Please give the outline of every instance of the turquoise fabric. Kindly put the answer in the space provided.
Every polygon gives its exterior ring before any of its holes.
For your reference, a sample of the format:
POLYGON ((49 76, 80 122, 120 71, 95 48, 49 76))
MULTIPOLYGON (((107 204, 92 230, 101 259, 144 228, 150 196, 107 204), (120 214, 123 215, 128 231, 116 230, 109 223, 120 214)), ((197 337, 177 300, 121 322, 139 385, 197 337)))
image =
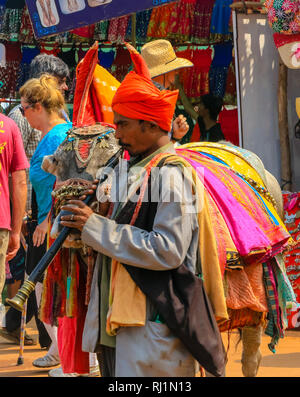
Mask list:
POLYGON ((45 135, 38 145, 34 153, 30 162, 29 176, 36 195, 38 210, 38 225, 45 219, 51 208, 52 202, 51 192, 52 192, 56 177, 55 176, 44 171, 41 167, 44 156, 53 154, 57 148, 67 136, 66 133, 72 126, 72 122, 67 123, 58 124, 45 135))

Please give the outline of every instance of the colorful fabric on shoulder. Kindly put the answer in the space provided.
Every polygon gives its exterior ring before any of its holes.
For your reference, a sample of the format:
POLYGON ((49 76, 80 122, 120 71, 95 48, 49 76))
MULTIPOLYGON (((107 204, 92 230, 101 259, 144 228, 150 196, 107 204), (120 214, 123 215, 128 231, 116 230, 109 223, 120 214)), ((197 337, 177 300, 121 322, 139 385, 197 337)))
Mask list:
MULTIPOLYGON (((296 302, 296 298, 282 262, 282 253, 294 243, 282 220, 275 210, 275 200, 267 190, 263 164, 258 157, 231 145, 217 143, 199 142, 180 146, 176 148, 177 156, 176 162, 186 161, 196 172, 198 182, 203 185, 201 193, 209 201, 208 210, 210 214, 210 221, 217 250, 218 260, 223 291, 229 318, 218 322, 221 332, 245 326, 264 325, 266 334, 272 338, 269 347, 274 353, 279 339, 283 337, 288 323, 287 318, 289 307, 296 302)), ((211 263, 202 256, 201 261, 205 286, 213 306, 215 300, 209 287, 216 282, 216 274, 210 272, 211 263)), ((207 244, 205 230, 198 245, 207 244)), ((203 214, 199 212, 199 223, 203 214)))

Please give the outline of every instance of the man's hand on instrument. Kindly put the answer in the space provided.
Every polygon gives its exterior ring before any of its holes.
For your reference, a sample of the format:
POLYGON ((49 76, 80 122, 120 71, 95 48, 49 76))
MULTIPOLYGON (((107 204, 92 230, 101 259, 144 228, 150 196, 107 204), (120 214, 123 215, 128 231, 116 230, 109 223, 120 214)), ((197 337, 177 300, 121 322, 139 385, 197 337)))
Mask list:
POLYGON ((62 226, 70 227, 71 228, 75 228, 82 231, 86 223, 90 216, 94 213, 92 209, 80 200, 69 200, 67 205, 62 206, 62 210, 64 210, 72 213, 72 214, 61 216, 61 222, 62 226))
POLYGON ((83 192, 82 196, 79 197, 79 199, 83 201, 84 200, 85 200, 88 195, 90 195, 94 194, 98 186, 99 180, 95 179, 92 183, 88 189, 83 192))

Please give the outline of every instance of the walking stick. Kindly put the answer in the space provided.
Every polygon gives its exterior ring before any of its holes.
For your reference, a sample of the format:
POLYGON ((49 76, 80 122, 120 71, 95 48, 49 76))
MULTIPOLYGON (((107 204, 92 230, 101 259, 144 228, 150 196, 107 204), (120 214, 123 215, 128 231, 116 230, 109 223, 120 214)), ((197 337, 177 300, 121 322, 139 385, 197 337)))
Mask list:
MULTIPOLYGON (((24 364, 24 360, 23 356, 25 341, 26 322, 27 306, 27 298, 23 306, 21 318, 20 333, 20 339, 19 356, 17 361, 17 365, 21 365, 24 364)), ((21 242, 23 246, 26 253, 25 258, 25 271, 26 273, 27 253, 27 246, 25 240, 23 236, 21 236, 21 242)))
POLYGON ((20 341, 19 356, 17 361, 17 365, 21 365, 24 364, 24 360, 23 356, 25 339, 26 321, 27 304, 27 300, 26 300, 23 307, 21 319, 20 341))

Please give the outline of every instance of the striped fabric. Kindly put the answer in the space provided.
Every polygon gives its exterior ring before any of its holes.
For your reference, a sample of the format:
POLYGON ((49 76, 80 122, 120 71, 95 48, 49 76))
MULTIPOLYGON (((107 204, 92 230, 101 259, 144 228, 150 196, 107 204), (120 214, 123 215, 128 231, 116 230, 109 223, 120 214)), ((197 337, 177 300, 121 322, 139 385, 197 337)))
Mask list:
POLYGON ((283 328, 281 320, 281 314, 279 306, 278 294, 277 293, 276 278, 271 262, 264 262, 263 265, 263 275, 266 292, 268 304, 269 311, 267 320, 267 326, 265 330, 265 334, 272 337, 271 341, 268 345, 269 349, 274 353, 276 352, 275 347, 279 340, 279 338, 283 338, 284 336, 283 328))

